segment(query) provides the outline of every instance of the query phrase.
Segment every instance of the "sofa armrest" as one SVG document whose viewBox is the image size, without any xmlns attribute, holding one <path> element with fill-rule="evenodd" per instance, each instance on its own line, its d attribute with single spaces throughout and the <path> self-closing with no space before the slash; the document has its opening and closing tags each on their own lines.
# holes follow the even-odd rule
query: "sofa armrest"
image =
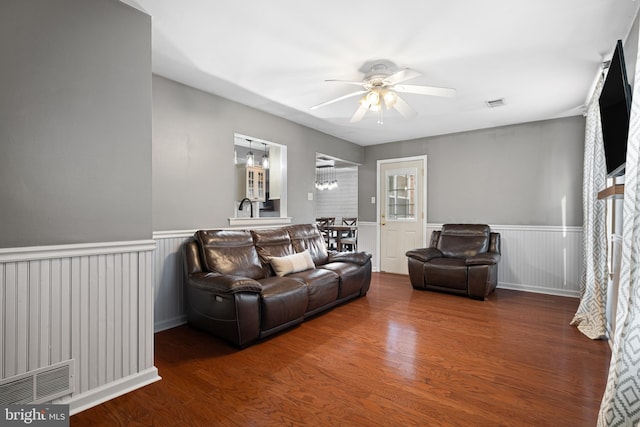
<svg viewBox="0 0 640 427">
<path fill-rule="evenodd" d="M 431 247 L 425 248 L 415 249 L 407 251 L 405 255 L 410 258 L 412 258 L 422 262 L 426 262 L 434 258 L 444 257 L 443 256 L 442 252 L 435 248 Z"/>
<path fill-rule="evenodd" d="M 467 265 L 481 265 L 496 264 L 500 261 L 501 255 L 497 253 L 493 252 L 488 252 L 484 253 L 481 253 L 471 257 L 467 257 L 465 261 Z"/>
<path fill-rule="evenodd" d="M 366 252 L 343 252 L 329 251 L 329 255 L 327 263 L 334 262 L 348 262 L 360 265 L 364 265 L 371 259 L 372 255 Z"/>
<path fill-rule="evenodd" d="M 217 273 L 211 273 L 197 272 L 199 273 L 190 274 L 188 278 L 188 285 L 204 290 L 208 290 L 219 293 L 228 294 L 243 292 L 259 293 L 263 290 L 261 284 L 255 280 L 245 277 L 229 275 L 225 275 Z"/>
</svg>

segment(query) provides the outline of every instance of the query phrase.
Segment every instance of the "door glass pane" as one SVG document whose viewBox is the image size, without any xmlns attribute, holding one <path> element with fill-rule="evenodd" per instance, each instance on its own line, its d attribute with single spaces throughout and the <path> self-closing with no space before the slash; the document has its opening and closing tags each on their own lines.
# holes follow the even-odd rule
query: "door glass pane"
<svg viewBox="0 0 640 427">
<path fill-rule="evenodd" d="M 401 221 L 412 220 L 416 220 L 416 181 L 417 169 L 412 168 L 410 169 L 403 169 L 391 170 L 386 173 L 386 200 L 387 220 L 397 220 Z"/>
</svg>

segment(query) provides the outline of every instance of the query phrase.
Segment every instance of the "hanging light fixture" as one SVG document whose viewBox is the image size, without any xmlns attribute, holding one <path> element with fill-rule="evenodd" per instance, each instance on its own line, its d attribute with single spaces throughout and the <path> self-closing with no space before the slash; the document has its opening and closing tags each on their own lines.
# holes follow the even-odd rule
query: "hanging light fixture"
<svg viewBox="0 0 640 427">
<path fill-rule="evenodd" d="M 316 167 L 316 177 L 315 188 L 320 191 L 337 189 L 338 185 L 338 181 L 336 176 L 335 167 L 331 165 L 322 166 Z"/>
<path fill-rule="evenodd" d="M 249 151 L 246 156 L 246 165 L 250 167 L 254 166 L 254 153 L 252 152 L 252 148 L 251 143 L 252 145 L 252 140 L 246 140 L 248 141 L 250 146 Z"/>
<path fill-rule="evenodd" d="M 330 188 L 328 189 L 334 189 L 338 188 L 338 182 L 335 168 L 333 166 L 332 168 L 333 178 L 330 184 Z"/>
<path fill-rule="evenodd" d="M 265 169 L 269 169 L 270 164 L 269 161 L 269 157 L 266 145 L 266 143 L 263 143 L 264 147 L 264 152 L 265 152 L 262 157 L 262 167 Z"/>
</svg>

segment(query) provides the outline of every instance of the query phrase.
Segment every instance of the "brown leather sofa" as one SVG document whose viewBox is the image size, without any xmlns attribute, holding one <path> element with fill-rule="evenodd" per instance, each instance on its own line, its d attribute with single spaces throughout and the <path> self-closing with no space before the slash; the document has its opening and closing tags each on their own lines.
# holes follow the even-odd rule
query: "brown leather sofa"
<svg viewBox="0 0 640 427">
<path fill-rule="evenodd" d="M 497 284 L 498 264 L 501 256 L 500 249 L 500 233 L 491 232 L 490 226 L 482 224 L 444 224 L 441 230 L 433 231 L 430 243 L 430 247 L 412 250 L 407 252 L 410 281 L 414 289 L 423 289 L 448 292 L 465 295 L 475 299 L 483 300 L 495 290 Z"/>
<path fill-rule="evenodd" d="M 366 295 L 371 282 L 371 255 L 363 252 L 328 252 L 323 237 L 314 223 L 261 230 L 201 230 L 196 232 L 193 239 L 185 244 L 186 300 L 187 318 L 189 324 L 230 342 L 239 347 L 247 346 L 258 340 L 300 323 L 307 318 L 351 299 Z M 307 259 L 307 265 L 296 265 L 301 258 Z M 296 266 L 290 273 L 284 266 Z"/>
</svg>

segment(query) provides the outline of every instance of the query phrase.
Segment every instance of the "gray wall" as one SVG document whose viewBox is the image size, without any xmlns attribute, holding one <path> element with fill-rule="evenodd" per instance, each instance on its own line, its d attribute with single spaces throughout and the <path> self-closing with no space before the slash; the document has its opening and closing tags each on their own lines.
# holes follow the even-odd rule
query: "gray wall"
<svg viewBox="0 0 640 427">
<path fill-rule="evenodd" d="M 180 230 L 228 226 L 228 220 L 233 214 L 235 196 L 233 181 L 235 174 L 233 158 L 233 138 L 235 132 L 284 145 L 288 147 L 288 214 L 295 223 L 314 222 L 316 213 L 315 201 L 307 201 L 307 193 L 314 193 L 316 151 L 360 164 L 363 160 L 364 148 L 263 112 L 175 82 L 159 76 L 153 76 L 153 227 L 155 231 Z"/>
<path fill-rule="evenodd" d="M 375 194 L 375 160 L 422 154 L 428 154 L 428 222 L 481 221 L 504 224 L 581 225 L 580 193 L 584 119 L 577 117 L 366 147 L 360 147 L 234 102 L 155 76 L 151 95 L 150 17 L 115 0 L 3 1 L 0 5 L 0 91 L 0 247 L 8 247 L 143 239 L 150 238 L 153 230 L 172 230 L 224 226 L 232 214 L 233 186 L 228 183 L 233 174 L 233 132 L 238 132 L 289 146 L 289 215 L 297 222 L 311 222 L 316 216 L 315 201 L 307 201 L 307 193 L 314 193 L 314 164 L 316 151 L 364 165 L 359 170 L 359 219 L 375 222 L 375 208 L 369 201 Z M 153 108 L 153 146 L 151 142 L 151 104 Z"/>
<path fill-rule="evenodd" d="M 3 0 L 0 4 L 0 158 L 0 247 L 9 247 L 147 239 L 152 237 L 151 207 L 151 21 L 149 17 L 115 0 L 88 1 L 84 0 Z"/>
<path fill-rule="evenodd" d="M 370 204 L 371 197 L 376 195 L 376 160 L 427 154 L 427 223 L 461 222 L 484 222 L 497 225 L 555 225 L 582 226 L 582 173 L 585 118 L 580 116 L 553 120 L 536 122 L 365 147 L 366 163 L 359 169 L 359 218 L 364 221 L 376 221 L 375 205 Z"/>
</svg>

